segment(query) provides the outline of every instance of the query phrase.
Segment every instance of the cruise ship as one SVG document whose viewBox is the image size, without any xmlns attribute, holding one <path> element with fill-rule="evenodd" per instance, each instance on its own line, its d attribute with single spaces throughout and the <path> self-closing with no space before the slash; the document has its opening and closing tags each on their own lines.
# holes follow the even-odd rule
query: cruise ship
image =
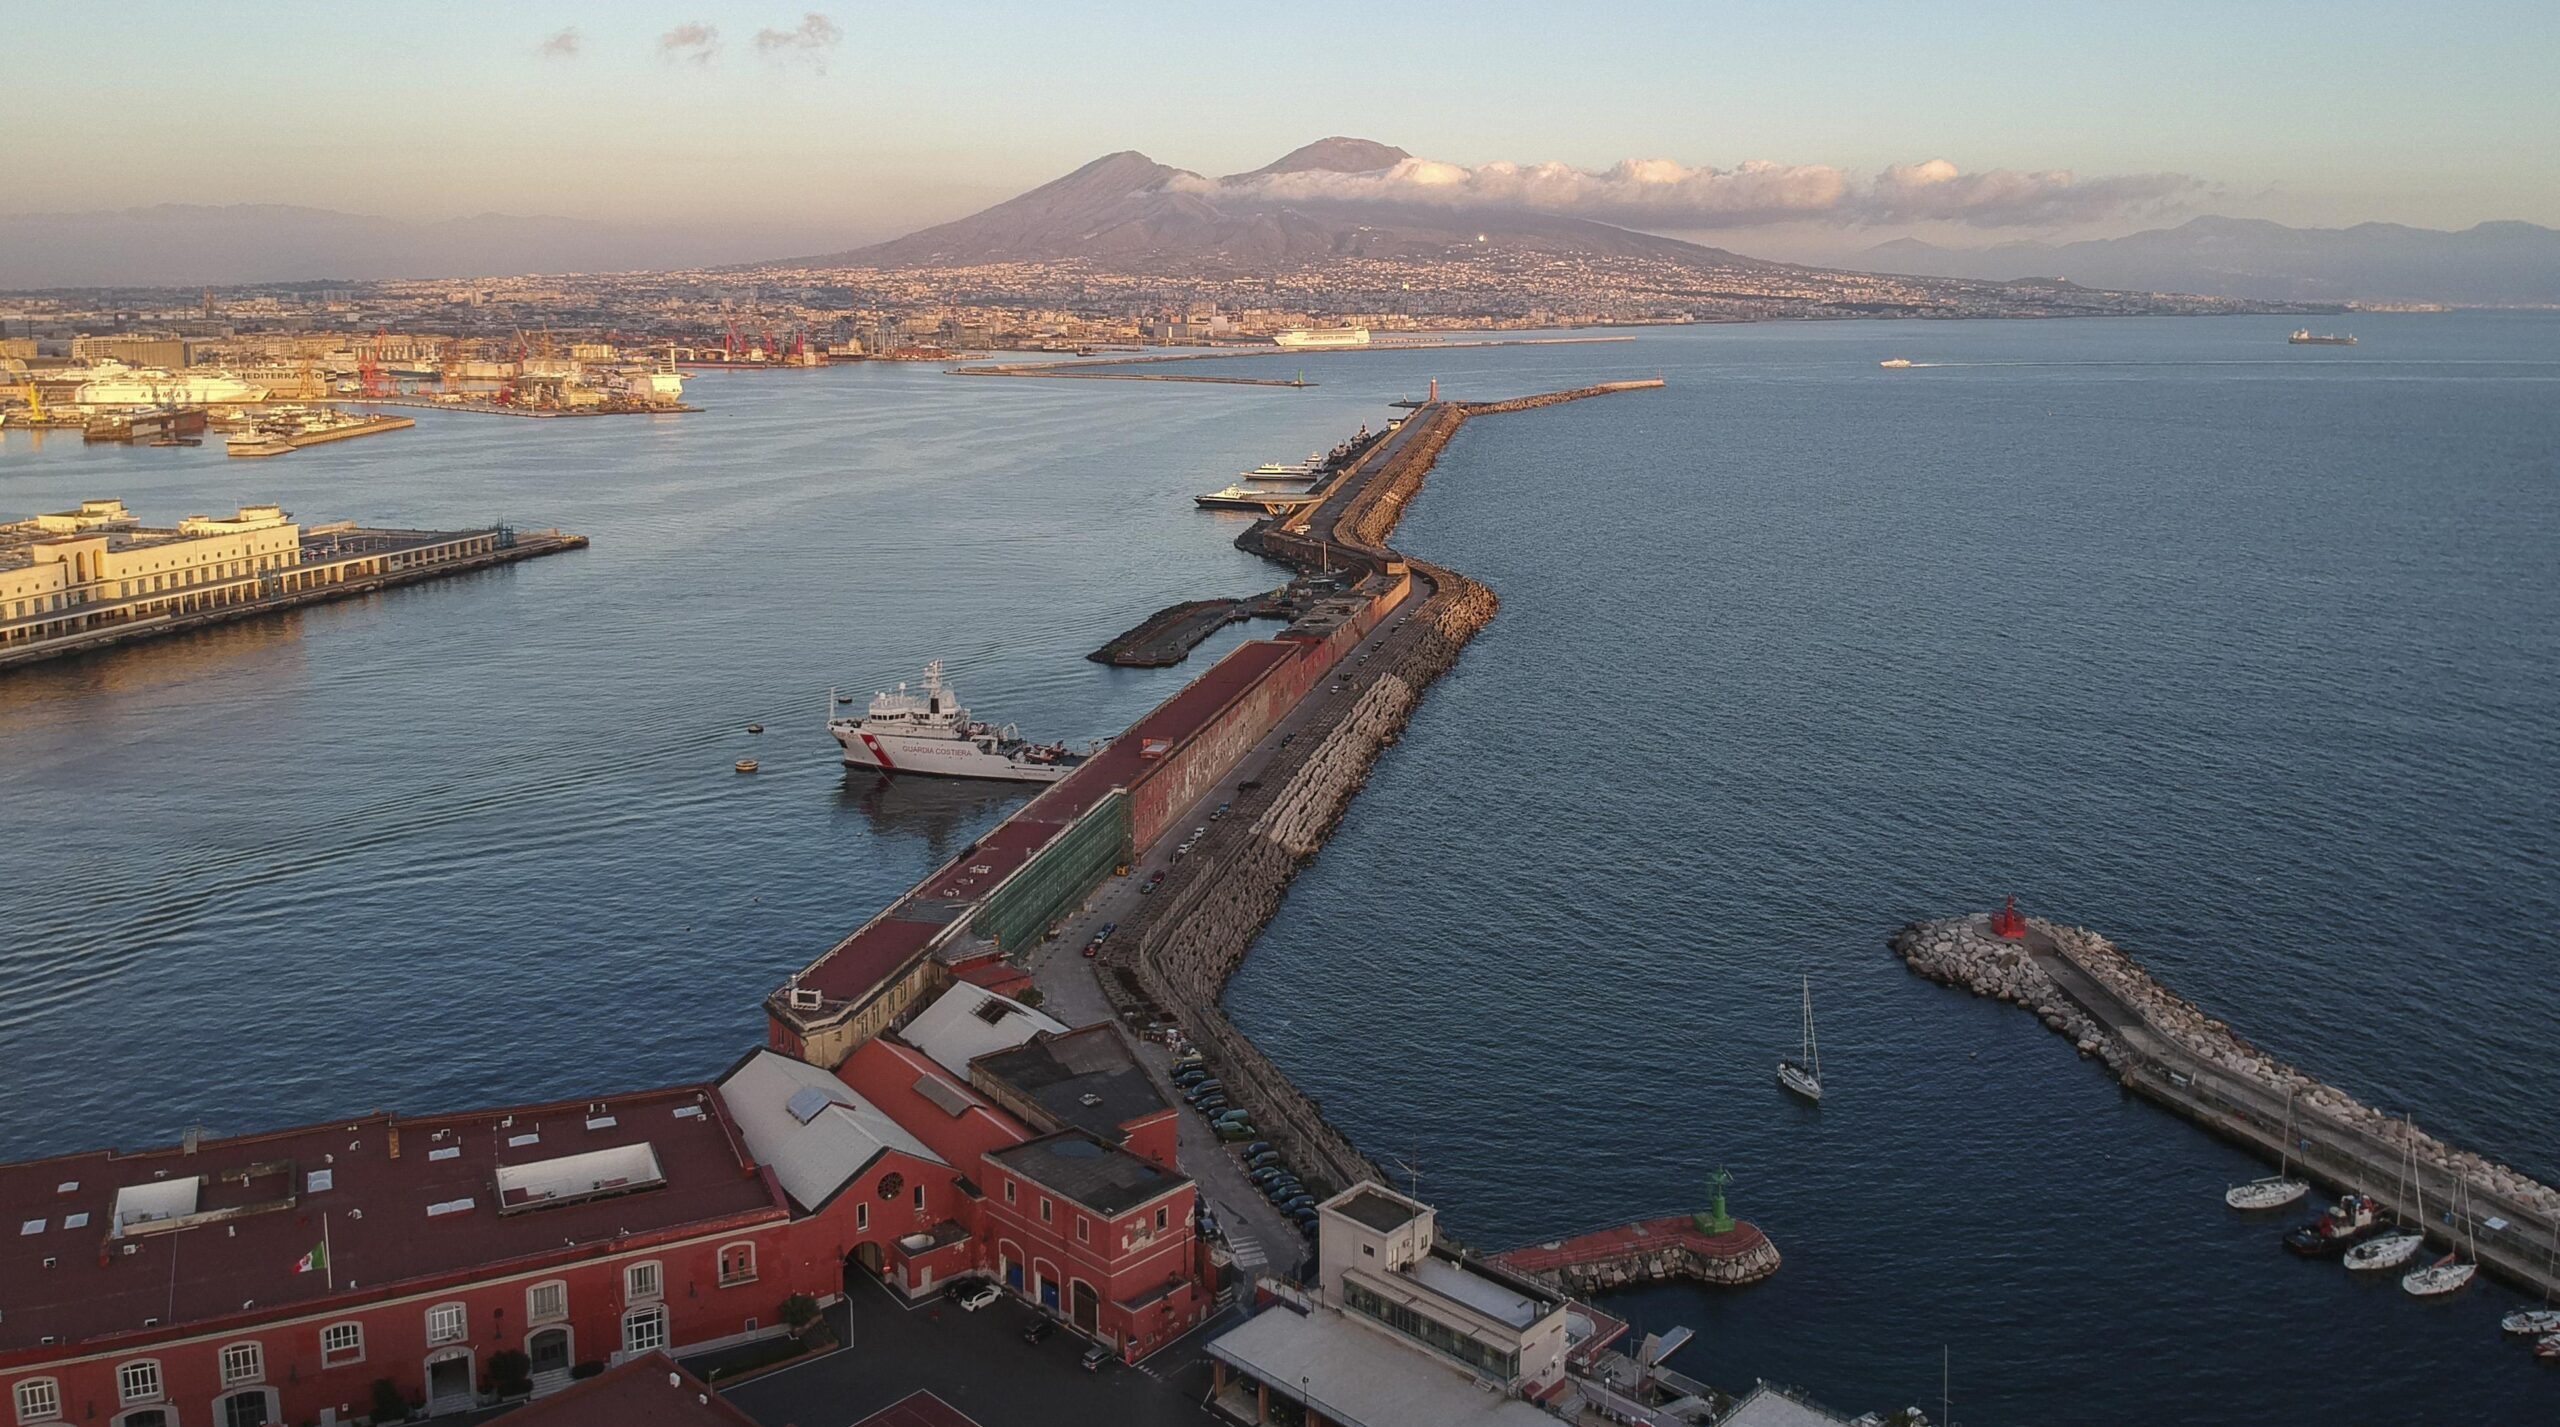
<svg viewBox="0 0 2560 1427">
<path fill-rule="evenodd" d="M 260 402 L 268 398 L 269 389 L 219 371 L 173 373 L 163 370 L 131 367 L 111 360 L 65 375 L 82 379 L 72 399 L 81 405 L 205 405 Z"/>
<path fill-rule="evenodd" d="M 1327 329 L 1295 329 L 1279 332 L 1274 338 L 1275 344 L 1284 348 L 1336 348 L 1368 346 L 1372 337 L 1366 328 L 1331 328 Z"/>
<path fill-rule="evenodd" d="M 834 715 L 833 708 L 840 700 L 831 695 L 829 732 L 842 747 L 845 765 L 896 773 L 1042 783 L 1058 781 L 1105 746 L 1100 740 L 1074 751 L 1062 743 L 1036 744 L 1020 737 L 1011 724 L 998 727 L 974 720 L 942 677 L 942 663 L 937 659 L 926 666 L 921 689 L 912 690 L 903 682 L 894 691 L 875 694 L 861 719 Z"/>
</svg>

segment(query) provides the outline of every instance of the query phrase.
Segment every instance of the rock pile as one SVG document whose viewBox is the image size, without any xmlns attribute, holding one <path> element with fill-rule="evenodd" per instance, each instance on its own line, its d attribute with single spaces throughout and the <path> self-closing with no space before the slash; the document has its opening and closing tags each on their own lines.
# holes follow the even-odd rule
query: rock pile
<svg viewBox="0 0 2560 1427">
<path fill-rule="evenodd" d="M 2081 1055 L 2103 1059 L 2111 1071 L 2121 1074 L 2128 1058 L 2120 1040 L 2068 998 L 2029 953 L 2025 943 L 2001 938 L 1990 933 L 1987 917 L 1978 917 L 1908 925 L 1889 943 L 1914 972 L 1938 982 L 2026 1007 L 2051 1029 L 2073 1040 Z"/>
</svg>

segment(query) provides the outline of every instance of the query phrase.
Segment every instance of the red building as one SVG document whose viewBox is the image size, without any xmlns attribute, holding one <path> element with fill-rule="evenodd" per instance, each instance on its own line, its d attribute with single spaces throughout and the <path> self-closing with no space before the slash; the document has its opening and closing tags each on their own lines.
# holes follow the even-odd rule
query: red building
<svg viewBox="0 0 2560 1427">
<path fill-rule="evenodd" d="M 841 1262 L 795 1211 L 773 1172 L 752 1159 L 714 1086 L 689 1086 L 624 1097 L 427 1118 L 375 1115 L 338 1123 L 133 1152 L 98 1151 L 0 1168 L 0 1204 L 21 1231 L 0 1241 L 0 1376 L 15 1427 L 62 1421 L 118 1427 L 234 1427 L 351 1419 L 371 1413 L 377 1380 L 441 1413 L 484 1399 L 496 1354 L 526 1353 L 537 1387 L 565 1387 L 575 1365 L 667 1348 L 695 1349 L 779 1331 L 786 1297 L 841 1293 Z"/>
</svg>

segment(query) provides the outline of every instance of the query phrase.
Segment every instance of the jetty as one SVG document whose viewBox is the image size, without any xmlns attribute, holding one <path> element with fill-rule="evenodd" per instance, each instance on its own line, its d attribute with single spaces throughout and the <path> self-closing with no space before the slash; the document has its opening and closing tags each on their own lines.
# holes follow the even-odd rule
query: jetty
<svg viewBox="0 0 2560 1427">
<path fill-rule="evenodd" d="M 2552 1269 L 2554 1235 L 2560 1233 L 2560 1191 L 2520 1171 L 2412 1128 L 2407 1118 L 2371 1107 L 2266 1052 L 2158 981 L 2129 954 L 2093 930 L 2018 915 L 2013 902 L 2002 911 L 1905 925 L 1888 942 L 1916 975 L 2026 1008 L 2133 1092 L 2273 1161 L 2281 1159 L 2333 1192 L 2364 1194 L 2409 1217 L 2431 1240 L 2449 1247 L 2465 1242 L 2465 1228 L 2439 1212 L 2420 1225 L 2402 1186 L 2412 1148 L 2425 1199 L 2440 1210 L 2453 1202 L 2457 1181 L 2468 1189 L 2481 1268 L 2536 1294 L 2560 1290 Z"/>
<path fill-rule="evenodd" d="M 1730 1178 L 1720 1171 L 1714 1178 L 1715 1189 L 1711 1209 L 1697 1213 L 1660 1216 L 1491 1254 L 1491 1261 L 1576 1296 L 1676 1278 L 1719 1286 L 1739 1286 L 1766 1279 L 1782 1264 L 1778 1250 L 1758 1228 L 1727 1214 L 1723 1191 Z"/>
</svg>

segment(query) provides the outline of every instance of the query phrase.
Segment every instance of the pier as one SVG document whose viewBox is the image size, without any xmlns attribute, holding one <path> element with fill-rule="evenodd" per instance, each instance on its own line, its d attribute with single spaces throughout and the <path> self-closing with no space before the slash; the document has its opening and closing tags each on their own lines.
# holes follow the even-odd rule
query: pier
<svg viewBox="0 0 2560 1427">
<path fill-rule="evenodd" d="M 1369 352 L 1421 352 L 1498 347 L 1613 343 L 1634 341 L 1629 335 L 1441 340 L 1388 340 L 1353 346 L 1293 348 L 1273 346 L 1140 355 L 1063 362 L 970 364 L 945 367 L 946 375 L 967 376 L 1159 381 L 1290 388 L 1314 386 L 1301 375 L 1294 379 L 1224 377 L 1126 369 L 1155 368 L 1173 364 L 1252 358 L 1331 356 Z"/>
<path fill-rule="evenodd" d="M 2453 1147 L 2275 1058 L 2158 982 L 2134 958 L 2094 931 L 2007 913 L 1910 924 L 1888 943 L 1916 975 L 2019 1005 L 2073 1042 L 2081 1055 L 2101 1061 L 2127 1089 L 2273 1161 L 2285 1158 L 2297 1173 L 2332 1192 L 2365 1194 L 2410 1219 L 2433 1243 L 2450 1249 L 2475 1236 L 2481 1269 L 2535 1294 L 2560 1292 L 2552 1267 L 2554 1236 L 2560 1233 L 2560 1191 L 2473 1152 Z M 2429 1217 L 2417 1223 L 2413 1198 L 2402 1191 L 2407 1153 L 2414 1146 Z M 2457 1181 L 2468 1191 L 2474 1224 L 2471 1236 L 2449 1217 Z M 2269 1235 L 2311 1214 L 2268 1214 Z"/>
<path fill-rule="evenodd" d="M 293 559 L 267 555 L 265 567 L 239 576 L 207 578 L 166 589 L 117 594 L 112 579 L 92 588 L 77 602 L 0 622 L 0 671 L 125 644 L 273 614 L 586 547 L 588 537 L 556 530 L 520 531 L 504 525 L 460 532 L 367 528 L 349 521 L 297 530 L 278 513 L 275 527 L 286 531 Z M 95 541 L 102 549 L 84 559 L 106 559 L 107 532 L 76 531 L 68 542 L 11 526 L 7 544 L 0 547 L 0 574 L 42 568 L 21 555 L 24 546 Z M 180 532 L 132 532 L 141 536 L 191 538 Z"/>
</svg>

